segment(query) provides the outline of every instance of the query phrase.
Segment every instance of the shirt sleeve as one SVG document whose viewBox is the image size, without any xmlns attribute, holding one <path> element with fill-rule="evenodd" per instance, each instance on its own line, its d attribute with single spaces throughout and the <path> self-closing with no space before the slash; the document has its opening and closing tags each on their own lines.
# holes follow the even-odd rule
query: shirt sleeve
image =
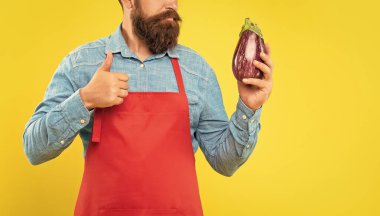
<svg viewBox="0 0 380 216">
<path fill-rule="evenodd" d="M 61 154 L 63 150 L 67 148 L 72 142 L 81 129 L 89 123 L 90 117 L 90 112 L 85 106 L 79 94 L 80 89 L 76 87 L 75 83 L 72 77 L 73 71 L 70 54 L 65 57 L 57 68 L 45 92 L 43 100 L 39 103 L 31 117 L 25 126 L 23 134 L 23 145 L 24 151 L 29 161 L 33 165 L 37 165 L 52 159 Z"/>
<path fill-rule="evenodd" d="M 258 139 L 258 134 L 261 128 L 260 119 L 262 110 L 262 106 L 258 109 L 254 111 L 244 104 L 239 96 L 236 108 L 229 121 L 224 106 L 220 88 L 215 74 L 211 67 L 207 65 L 207 70 L 209 75 L 208 80 L 208 85 L 203 100 L 204 105 L 201 113 L 198 127 L 195 133 L 195 136 L 207 160 L 214 170 L 225 176 L 232 176 L 241 165 L 245 163 L 253 151 Z"/>
</svg>

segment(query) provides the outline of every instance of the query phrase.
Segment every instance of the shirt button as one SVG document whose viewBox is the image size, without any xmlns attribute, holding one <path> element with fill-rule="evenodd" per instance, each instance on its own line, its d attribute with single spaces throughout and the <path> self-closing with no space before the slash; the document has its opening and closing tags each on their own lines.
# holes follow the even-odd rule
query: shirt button
<svg viewBox="0 0 380 216">
<path fill-rule="evenodd" d="M 64 144 L 64 140 L 61 140 L 60 143 L 63 144 Z"/>
<path fill-rule="evenodd" d="M 144 66 L 144 64 L 141 64 L 140 67 L 143 68 Z"/>
<path fill-rule="evenodd" d="M 252 123 L 256 120 L 254 119 L 252 119 L 251 118 L 250 123 Z"/>
<path fill-rule="evenodd" d="M 246 117 L 248 116 L 244 115 L 242 117 L 244 120 L 248 118 Z"/>
<path fill-rule="evenodd" d="M 84 124 L 85 122 L 84 118 L 83 120 L 82 118 L 80 121 L 81 124 Z"/>
<path fill-rule="evenodd" d="M 248 148 L 251 146 L 248 144 L 245 145 L 247 149 Z"/>
</svg>

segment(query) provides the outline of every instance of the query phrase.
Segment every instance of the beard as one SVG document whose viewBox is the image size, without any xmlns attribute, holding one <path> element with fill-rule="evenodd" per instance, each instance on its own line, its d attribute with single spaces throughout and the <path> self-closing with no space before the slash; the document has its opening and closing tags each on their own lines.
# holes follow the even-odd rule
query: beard
<svg viewBox="0 0 380 216">
<path fill-rule="evenodd" d="M 174 48 L 177 44 L 180 31 L 180 24 L 182 20 L 178 13 L 174 9 L 169 9 L 159 14 L 152 16 L 146 18 L 143 14 L 140 5 L 136 0 L 136 7 L 131 13 L 131 19 L 134 33 L 140 40 L 144 41 L 148 48 L 153 54 L 157 54 L 162 53 L 170 49 Z M 166 18 L 173 18 L 169 19 Z"/>
</svg>

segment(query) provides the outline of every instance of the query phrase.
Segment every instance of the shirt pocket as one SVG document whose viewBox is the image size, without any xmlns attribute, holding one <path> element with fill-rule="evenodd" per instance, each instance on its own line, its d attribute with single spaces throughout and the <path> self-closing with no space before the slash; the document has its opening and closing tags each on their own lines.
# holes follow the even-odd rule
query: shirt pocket
<svg viewBox="0 0 380 216">
<path fill-rule="evenodd" d="M 186 92 L 187 97 L 189 106 L 189 112 L 190 124 L 192 128 L 196 128 L 198 124 L 200 115 L 199 109 L 200 111 L 200 99 L 198 95 L 194 92 Z"/>
<path fill-rule="evenodd" d="M 191 93 L 187 92 L 186 94 L 188 99 L 188 103 L 191 104 L 196 105 L 194 104 L 198 104 L 199 100 L 199 98 L 195 93 Z"/>
</svg>

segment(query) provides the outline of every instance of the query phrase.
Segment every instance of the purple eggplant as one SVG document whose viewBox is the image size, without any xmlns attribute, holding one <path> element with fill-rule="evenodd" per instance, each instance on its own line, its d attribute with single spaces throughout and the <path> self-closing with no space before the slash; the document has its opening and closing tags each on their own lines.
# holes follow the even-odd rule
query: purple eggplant
<svg viewBox="0 0 380 216">
<path fill-rule="evenodd" d="M 257 78 L 262 79 L 263 75 L 262 71 L 254 66 L 254 59 L 260 62 L 264 62 L 263 61 L 260 56 L 260 52 L 262 51 L 265 53 L 267 53 L 265 49 L 263 36 L 260 29 L 256 23 L 252 23 L 249 18 L 245 18 L 245 24 L 244 24 L 240 33 L 240 37 L 236 48 L 234 54 L 233 58 L 232 67 L 233 72 L 236 79 L 242 81 L 243 78 Z"/>
</svg>

